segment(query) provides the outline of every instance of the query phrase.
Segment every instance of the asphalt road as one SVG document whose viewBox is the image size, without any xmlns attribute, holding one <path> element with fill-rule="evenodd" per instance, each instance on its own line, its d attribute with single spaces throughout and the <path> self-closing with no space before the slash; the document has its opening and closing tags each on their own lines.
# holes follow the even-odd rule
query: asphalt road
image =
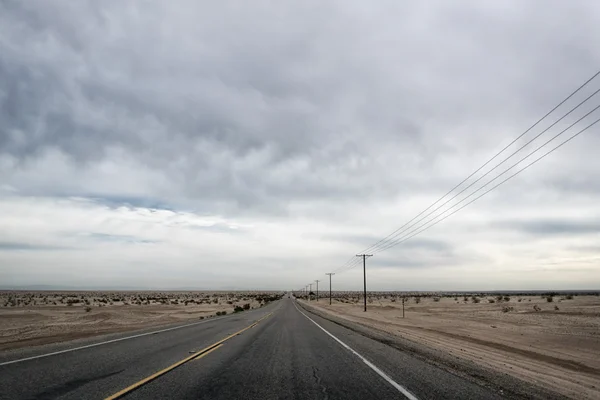
<svg viewBox="0 0 600 400">
<path fill-rule="evenodd" d="M 172 330 L 125 339 L 126 334 L 116 337 L 117 341 L 102 343 L 98 340 L 90 342 L 91 347 L 10 363 L 21 358 L 44 355 L 44 349 L 0 356 L 0 399 L 104 399 L 121 392 L 123 399 L 409 399 L 492 399 L 503 398 L 498 394 L 421 360 L 298 308 L 292 299 L 284 299 L 263 308 Z M 69 350 L 67 344 L 51 351 Z"/>
</svg>

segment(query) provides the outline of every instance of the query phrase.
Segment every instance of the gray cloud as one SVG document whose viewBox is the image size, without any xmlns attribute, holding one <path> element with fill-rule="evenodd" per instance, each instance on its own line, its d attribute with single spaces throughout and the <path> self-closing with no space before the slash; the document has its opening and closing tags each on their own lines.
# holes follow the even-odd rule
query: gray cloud
<svg viewBox="0 0 600 400">
<path fill-rule="evenodd" d="M 154 173 L 172 181 L 179 201 L 201 198 L 243 208 L 286 208 L 289 201 L 308 201 L 319 198 L 356 198 L 391 196 L 416 188 L 420 181 L 391 172 L 405 165 L 429 170 L 427 161 L 451 149 L 436 141 L 438 129 L 454 119 L 493 118 L 492 108 L 514 93 L 504 86 L 488 87 L 493 74 L 506 74 L 505 64 L 518 62 L 535 69 L 528 46 L 534 46 L 551 31 L 530 35 L 534 30 L 525 23 L 508 32 L 504 28 L 535 10 L 520 5 L 502 15 L 484 7 L 463 8 L 417 8 L 396 17 L 407 20 L 424 16 L 440 26 L 440 31 L 424 35 L 420 27 L 410 24 L 398 31 L 382 30 L 383 41 L 361 34 L 367 25 L 354 26 L 355 14 L 366 10 L 349 8 L 347 14 L 325 7 L 275 8 L 285 16 L 297 15 L 308 26 L 298 31 L 292 27 L 282 30 L 260 18 L 225 30 L 213 22 L 211 14 L 224 12 L 215 6 L 195 15 L 194 21 L 153 4 L 142 19 L 129 25 L 130 12 L 111 2 L 68 8 L 74 18 L 65 18 L 46 3 L 5 3 L 1 69 L 3 93 L 2 151 L 24 161 L 55 147 L 76 162 L 88 165 L 111 155 L 105 152 L 112 147 L 123 148 L 127 155 Z M 147 32 L 152 19 L 163 11 L 166 18 L 180 18 L 181 35 L 194 37 L 193 42 Z M 502 67 L 495 64 L 500 59 L 487 46 L 502 46 L 497 34 L 513 36 L 529 35 L 533 42 L 514 47 Z M 592 57 L 583 45 L 565 39 L 565 48 Z M 489 56 L 475 58 L 475 65 L 460 65 L 462 57 L 483 52 L 485 48 Z M 539 95 L 525 92 L 520 101 L 537 108 Z M 580 60 L 560 59 L 565 67 L 582 69 Z M 516 89 L 534 70 L 524 70 L 513 83 Z M 534 61 L 543 62 L 557 53 L 539 51 Z M 583 74 L 576 73 L 571 81 L 552 89 L 558 94 Z M 388 75 L 395 65 L 404 66 L 402 76 Z M 332 32 L 329 28 L 334 21 L 344 32 Z M 380 17 L 387 11 L 372 9 L 370 15 Z M 442 57 L 431 63 L 430 52 L 436 52 Z M 586 16 L 574 7 L 571 12 L 579 18 Z M 270 12 L 261 7 L 243 12 Z M 463 97 L 460 103 L 454 101 L 458 93 Z M 19 36 L 18 47 L 10 40 Z M 165 193 L 154 194 L 166 201 Z M 487 86 L 475 84 L 481 79 Z"/>
<path fill-rule="evenodd" d="M 587 235 L 595 233 L 600 233 L 600 221 L 595 220 L 555 219 L 534 220 L 522 221 L 515 220 L 513 221 L 505 221 L 494 224 L 503 229 L 520 232 L 535 236 L 547 236 Z"/>
<path fill-rule="evenodd" d="M 157 241 L 153 240 L 144 239 L 128 235 L 119 235 L 102 233 L 92 232 L 90 233 L 82 233 L 81 235 L 90 239 L 99 241 L 115 243 L 138 244 L 148 244 L 157 243 Z"/>
<path fill-rule="evenodd" d="M 29 243 L 17 242 L 0 242 L 0 251 L 41 251 L 56 250 L 54 251 L 63 250 L 71 250 L 67 247 L 57 246 L 42 245 Z"/>
<path fill-rule="evenodd" d="M 168 239 L 187 247 L 189 229 L 199 236 L 232 231 L 230 221 L 211 224 L 180 223 L 180 231 L 158 232 L 160 239 L 142 237 L 145 232 L 155 234 L 152 223 L 173 227 L 168 218 L 140 222 L 132 234 L 130 219 L 122 220 L 121 207 L 166 210 L 240 221 L 257 229 L 242 229 L 247 244 L 275 242 L 270 249 L 278 249 L 317 248 L 315 266 L 332 254 L 352 252 L 370 245 L 405 222 L 462 179 L 565 96 L 600 66 L 600 56 L 592 39 L 599 36 L 599 6 L 591 2 L 493 1 L 405 3 L 386 2 L 375 5 L 359 1 L 231 4 L 185 1 L 175 6 L 150 1 L 142 6 L 113 1 L 44 2 L 0 2 L 0 183 L 18 197 L 32 199 L 31 208 L 49 207 L 37 220 L 48 221 L 52 212 L 62 213 L 55 225 L 71 224 L 68 213 L 52 202 L 79 197 L 93 200 L 95 208 L 79 210 L 76 218 L 92 218 L 98 232 L 110 232 L 95 241 L 157 240 L 162 246 Z M 477 264 L 463 246 L 477 235 L 492 240 L 507 229 L 542 236 L 597 233 L 596 227 L 554 215 L 567 207 L 581 207 L 583 219 L 592 214 L 600 192 L 597 182 L 600 161 L 594 153 L 600 142 L 596 134 L 581 137 L 498 192 L 481 201 L 467 217 L 481 232 L 457 228 L 452 236 L 434 233 L 402 244 L 411 256 L 390 259 L 390 264 L 411 266 Z M 276 265 L 291 263 L 284 255 L 261 254 Z M 502 214 L 502 224 L 481 224 Z M 25 221 L 31 211 L 19 208 Z M 522 220 L 510 213 L 522 209 Z M 448 220 L 462 222 L 460 215 Z M 229 266 L 238 261 L 220 261 Z"/>
</svg>

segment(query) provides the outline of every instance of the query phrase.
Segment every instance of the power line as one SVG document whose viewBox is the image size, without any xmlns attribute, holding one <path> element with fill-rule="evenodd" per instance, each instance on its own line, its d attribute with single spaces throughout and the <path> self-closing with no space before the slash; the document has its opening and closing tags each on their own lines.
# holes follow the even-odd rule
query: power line
<svg viewBox="0 0 600 400">
<path fill-rule="evenodd" d="M 428 217 L 453 200 L 473 186 L 514 156 L 553 127 L 585 103 L 595 95 L 600 92 L 600 89 L 598 89 L 584 100 L 577 105 L 533 138 L 509 155 L 480 177 L 474 181 L 440 205 L 410 225 L 405 224 L 405 228 L 393 235 L 377 246 L 373 246 L 372 250 L 375 251 L 381 248 L 385 248 L 388 244 L 393 242 L 396 238 Z M 598 108 L 595 109 L 588 113 L 552 139 L 553 140 L 561 134 L 590 114 Z M 537 150 L 549 143 L 548 141 L 544 145 L 540 146 Z"/>
<path fill-rule="evenodd" d="M 389 241 L 391 237 L 397 233 L 403 228 L 433 207 L 459 187 L 484 168 L 506 150 L 551 114 L 576 94 L 587 85 L 595 78 L 600 75 L 600 71 L 598 71 L 574 91 L 537 121 L 526 130 L 513 140 L 501 150 L 458 184 L 437 200 L 399 228 L 393 232 L 377 242 L 363 250 L 360 253 L 368 251 L 380 246 L 382 242 Z M 350 262 L 348 261 L 340 268 L 343 268 Z"/>
<path fill-rule="evenodd" d="M 343 268 L 340 268 L 334 272 L 339 273 L 344 272 L 354 268 L 359 265 L 360 265 L 360 260 L 354 258 L 354 261 Z"/>
<path fill-rule="evenodd" d="M 585 118 L 600 108 L 600 104 L 573 123 L 527 155 L 492 179 L 485 184 L 442 212 L 438 216 L 434 216 L 431 220 L 424 223 L 421 227 L 433 220 L 437 218 L 448 211 L 457 206 L 483 189 L 506 173 L 525 160 L 550 143 L 570 129 Z M 398 239 L 385 246 L 379 248 L 376 252 L 380 252 L 394 246 L 396 241 L 403 239 Z M 414 230 L 410 232 L 413 232 L 419 229 L 420 227 L 418 227 Z"/>
<path fill-rule="evenodd" d="M 519 170 L 502 181 L 475 198 L 434 223 L 430 223 L 436 218 L 428 222 L 429 225 L 413 234 L 394 243 L 390 246 L 379 250 L 376 253 L 386 250 L 408 240 L 413 237 L 425 231 L 441 222 L 479 199 L 506 182 L 530 167 L 570 141 L 596 124 L 600 122 L 600 118 L 599 118 L 584 128 L 541 156 Z M 435 217 L 437 218 L 444 214 L 443 213 Z M 489 181 L 485 186 L 486 186 L 493 181 Z M 468 197 L 460 201 L 462 202 L 468 198 Z M 443 212 L 445 213 L 451 209 L 451 208 Z M 515 165 L 508 169 L 512 169 Z"/>
</svg>

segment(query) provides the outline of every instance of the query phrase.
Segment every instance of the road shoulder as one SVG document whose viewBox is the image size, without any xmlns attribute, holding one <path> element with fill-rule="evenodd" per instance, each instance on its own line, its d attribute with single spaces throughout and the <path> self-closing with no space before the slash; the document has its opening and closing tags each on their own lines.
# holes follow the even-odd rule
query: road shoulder
<svg viewBox="0 0 600 400">
<path fill-rule="evenodd" d="M 304 310 L 364 336 L 406 353 L 455 375 L 510 398 L 537 399 L 566 399 L 567 397 L 500 372 L 485 368 L 469 360 L 465 360 L 437 349 L 406 339 L 358 322 L 349 320 L 324 310 L 316 308 L 304 302 L 298 301 L 297 304 Z"/>
</svg>

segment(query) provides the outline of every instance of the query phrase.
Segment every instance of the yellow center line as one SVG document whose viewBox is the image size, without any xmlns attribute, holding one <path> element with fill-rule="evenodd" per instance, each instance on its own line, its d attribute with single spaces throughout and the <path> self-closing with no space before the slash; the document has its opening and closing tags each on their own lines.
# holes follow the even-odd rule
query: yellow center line
<svg viewBox="0 0 600 400">
<path fill-rule="evenodd" d="M 106 398 L 105 400 L 112 400 L 120 398 L 147 383 L 192 360 L 201 358 L 220 347 L 223 343 L 232 338 L 255 326 L 260 322 L 274 313 L 272 312 L 255 321 L 255 322 L 250 325 L 205 348 L 196 353 L 193 354 L 149 376 L 126 388 Z"/>
<path fill-rule="evenodd" d="M 197 357 L 193 359 L 193 361 L 198 360 L 209 354 L 214 351 L 218 349 L 224 345 L 223 343 L 222 343 L 217 346 L 205 352 L 200 354 L 201 355 L 197 355 Z"/>
</svg>

